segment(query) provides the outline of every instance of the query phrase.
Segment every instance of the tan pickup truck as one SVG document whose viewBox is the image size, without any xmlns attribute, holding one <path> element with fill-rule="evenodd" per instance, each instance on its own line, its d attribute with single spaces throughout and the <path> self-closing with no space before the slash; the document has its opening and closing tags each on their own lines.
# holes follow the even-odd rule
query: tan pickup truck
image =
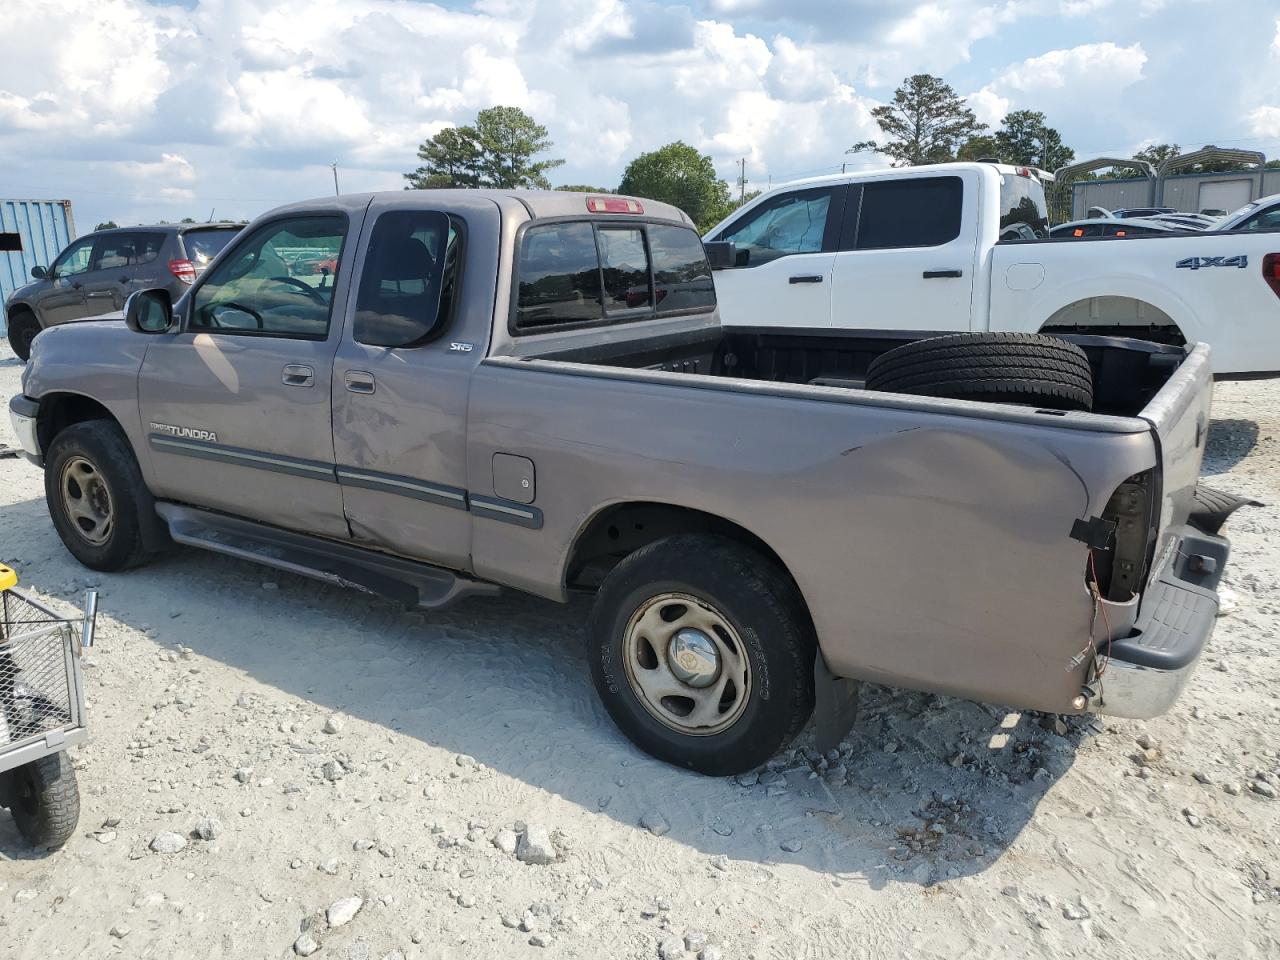
<svg viewBox="0 0 1280 960">
<path fill-rule="evenodd" d="M 561 602 L 577 589 L 596 592 L 589 634 L 593 680 L 612 717 L 642 749 L 711 775 L 739 772 L 764 762 L 816 713 L 820 743 L 843 735 L 861 679 L 1061 713 L 1159 714 L 1174 700 L 1211 632 L 1227 544 L 1216 531 L 1236 502 L 1209 503 L 1197 484 L 1212 390 L 1208 350 L 1094 336 L 988 335 L 932 340 L 927 332 L 721 330 L 705 248 L 681 211 L 646 199 L 561 193 L 426 191 L 338 197 L 281 207 L 249 225 L 174 305 L 162 293 L 136 293 L 119 320 L 57 326 L 39 334 L 11 413 L 26 452 L 45 470 L 48 505 L 61 540 L 86 566 L 111 571 L 139 563 L 178 541 L 431 608 L 507 586 Z M 326 265 L 295 274 L 290 263 Z"/>
</svg>

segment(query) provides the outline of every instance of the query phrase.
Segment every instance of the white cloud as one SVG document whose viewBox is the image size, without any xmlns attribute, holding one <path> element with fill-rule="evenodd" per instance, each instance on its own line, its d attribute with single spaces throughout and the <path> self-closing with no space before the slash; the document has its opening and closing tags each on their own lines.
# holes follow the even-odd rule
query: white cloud
<svg viewBox="0 0 1280 960">
<path fill-rule="evenodd" d="M 1002 96 L 988 86 L 965 98 L 969 106 L 973 111 L 979 121 L 993 128 L 998 127 L 1002 120 L 1012 110 L 1010 98 Z"/>
<path fill-rule="evenodd" d="M 1258 137 L 1273 137 L 1280 138 L 1280 106 L 1267 105 L 1256 108 L 1248 116 L 1251 131 Z"/>
<path fill-rule="evenodd" d="M 1184 141 L 1276 136 L 1280 66 L 1280 21 L 1239 42 L 1230 56 L 1203 57 L 1203 49 L 1227 49 L 1221 30 L 1235 30 L 1207 3 L 1180 5 L 1177 19 L 1144 16 L 1164 0 L 732 0 L 458 0 L 447 6 L 422 0 L 199 0 L 190 8 L 141 0 L 2 0 L 5 56 L 0 59 L 0 148 L 7 192 L 72 195 L 82 220 L 205 215 L 254 215 L 272 204 L 331 190 L 329 161 L 338 160 L 344 189 L 398 188 L 421 140 L 494 104 L 520 105 L 547 126 L 565 165 L 553 175 L 566 182 L 616 183 L 627 160 L 678 138 L 710 154 L 726 180 L 745 156 L 753 188 L 767 180 L 837 170 L 849 144 L 879 135 L 869 111 L 910 73 L 935 72 L 963 92 L 980 118 L 994 124 L 1015 108 L 1044 110 L 1073 146 L 1120 148 L 1150 138 Z M 1239 103 L 1238 132 L 1222 126 L 1222 101 Z M 1098 35 L 1110 42 L 1071 43 Z"/>
<path fill-rule="evenodd" d="M 195 196 L 193 186 L 198 180 L 196 168 L 185 156 L 175 153 L 163 153 L 158 161 L 147 161 L 133 160 L 117 162 L 107 165 L 123 178 L 134 183 L 137 196 L 142 197 L 154 194 L 171 201 L 191 201 Z"/>
<path fill-rule="evenodd" d="M 1045 112 L 1054 127 L 1070 129 L 1075 118 L 1119 117 L 1123 114 L 1120 105 L 1126 89 L 1142 80 L 1147 56 L 1140 42 L 1126 47 L 1106 42 L 1053 51 L 1007 66 L 996 79 L 967 98 L 980 119 L 994 127 L 1011 110 L 1032 109 Z"/>
<path fill-rule="evenodd" d="M 8 0 L 4 7 L 5 52 L 0 87 L 0 131 L 7 127 L 46 132 L 74 129 L 109 134 L 128 128 L 130 117 L 147 116 L 170 78 L 170 69 L 159 57 L 159 47 L 174 31 L 167 16 L 154 17 L 135 0 L 103 0 L 91 4 L 78 0 Z"/>
</svg>

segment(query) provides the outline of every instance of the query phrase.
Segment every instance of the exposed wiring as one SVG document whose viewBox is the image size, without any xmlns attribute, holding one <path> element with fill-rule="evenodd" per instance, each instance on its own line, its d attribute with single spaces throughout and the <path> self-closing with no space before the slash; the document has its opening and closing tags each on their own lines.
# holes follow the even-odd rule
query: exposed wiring
<svg viewBox="0 0 1280 960">
<path fill-rule="evenodd" d="M 1091 576 L 1090 589 L 1094 596 L 1095 606 L 1094 623 L 1096 623 L 1097 612 L 1101 612 L 1107 639 L 1106 648 L 1106 654 L 1095 674 L 1095 679 L 1101 679 L 1106 670 L 1111 658 L 1112 638 L 1112 632 L 1105 604 L 1101 594 L 1093 549 L 1089 549 L 1089 563 Z M 1093 626 L 1091 623 L 1090 634 L 1091 644 L 1093 637 Z M 1095 666 L 1097 663 L 1097 658 L 1095 653 Z"/>
</svg>

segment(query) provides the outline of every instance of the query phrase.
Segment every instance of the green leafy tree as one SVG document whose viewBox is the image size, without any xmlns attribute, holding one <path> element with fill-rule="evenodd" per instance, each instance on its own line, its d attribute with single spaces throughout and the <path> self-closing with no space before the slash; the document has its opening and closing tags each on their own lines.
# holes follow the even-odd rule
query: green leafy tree
<svg viewBox="0 0 1280 960">
<path fill-rule="evenodd" d="M 562 159 L 534 160 L 536 156 L 549 150 L 553 145 L 545 127 L 516 107 L 497 106 L 480 111 L 474 124 L 445 128 L 419 146 L 418 157 L 424 163 L 414 171 L 405 175 L 411 189 L 454 187 L 535 188 L 550 189 L 546 172 L 565 163 Z"/>
<path fill-rule="evenodd" d="M 1133 159 L 1147 162 L 1158 169 L 1164 161 L 1180 155 L 1180 147 L 1176 144 L 1161 143 L 1148 146 L 1136 152 Z M 1133 175 L 1131 170 L 1125 175 Z"/>
<path fill-rule="evenodd" d="M 480 149 L 476 130 L 469 126 L 457 127 L 446 127 L 418 147 L 418 157 L 424 164 L 405 176 L 410 182 L 410 189 L 448 188 L 459 187 L 480 187 L 479 169 Z"/>
<path fill-rule="evenodd" d="M 870 150 L 882 153 L 891 158 L 895 165 L 906 166 L 951 161 L 961 145 L 987 128 L 979 122 L 963 98 L 940 78 L 925 74 L 918 74 L 907 78 L 895 92 L 892 102 L 872 109 L 872 115 L 887 139 L 883 144 L 876 141 L 862 141 L 852 147 L 851 152 Z"/>
<path fill-rule="evenodd" d="M 477 117 L 475 128 L 480 149 L 479 171 L 483 185 L 508 189 L 529 187 L 551 189 L 545 171 L 564 165 L 564 159 L 534 160 L 535 156 L 549 150 L 553 145 L 546 128 L 518 108 L 501 106 L 482 110 Z"/>
<path fill-rule="evenodd" d="M 599 194 L 610 194 L 614 192 L 611 188 L 607 188 L 582 184 L 566 184 L 553 188 L 558 191 L 569 192 L 577 192 Z"/>
<path fill-rule="evenodd" d="M 997 145 L 997 155 L 1005 163 L 1039 167 L 1051 172 L 1071 163 L 1075 157 L 1074 151 L 1064 145 L 1060 133 L 1047 125 L 1045 114 L 1039 111 L 1019 110 L 1006 115 L 1000 128 L 993 137 Z"/>
<path fill-rule="evenodd" d="M 684 210 L 701 230 L 711 227 L 735 207 L 726 182 L 718 177 L 710 156 L 701 154 L 693 146 L 677 140 L 653 151 L 642 154 L 628 164 L 618 188 L 618 193 L 657 200 L 672 204 Z"/>
<path fill-rule="evenodd" d="M 109 220 L 98 224 L 94 227 L 95 231 L 108 229 L 112 229 L 118 227 L 118 224 L 113 221 Z"/>
<path fill-rule="evenodd" d="M 975 161 L 995 158 L 999 159 L 999 149 L 995 137 L 990 135 L 979 135 L 970 138 L 958 148 L 956 159 L 962 161 Z"/>
</svg>

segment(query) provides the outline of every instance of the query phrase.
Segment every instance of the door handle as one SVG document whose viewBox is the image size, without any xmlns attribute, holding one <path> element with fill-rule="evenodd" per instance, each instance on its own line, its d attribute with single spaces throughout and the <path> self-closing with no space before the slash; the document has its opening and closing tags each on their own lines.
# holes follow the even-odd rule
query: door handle
<svg viewBox="0 0 1280 960">
<path fill-rule="evenodd" d="M 72 282 L 72 288 L 76 290 L 82 290 L 83 284 L 79 282 Z"/>
<path fill-rule="evenodd" d="M 963 271 L 959 269 L 946 269 L 942 270 L 927 270 L 923 272 L 923 279 L 952 278 L 959 278 L 963 276 Z"/>
<path fill-rule="evenodd" d="M 365 371 L 352 370 L 345 373 L 345 386 L 348 391 L 361 394 L 371 394 L 375 393 L 376 383 L 373 375 Z"/>
<path fill-rule="evenodd" d="M 130 278 L 126 276 L 123 276 L 119 278 L 118 282 L 122 284 L 127 284 L 130 282 Z"/>
<path fill-rule="evenodd" d="M 823 277 L 820 275 L 794 275 L 789 278 L 789 284 L 810 284 L 823 282 Z"/>
<path fill-rule="evenodd" d="M 309 366 L 298 364 L 289 364 L 284 367 L 282 373 L 282 383 L 289 386 L 310 387 L 314 385 L 314 370 Z"/>
</svg>

